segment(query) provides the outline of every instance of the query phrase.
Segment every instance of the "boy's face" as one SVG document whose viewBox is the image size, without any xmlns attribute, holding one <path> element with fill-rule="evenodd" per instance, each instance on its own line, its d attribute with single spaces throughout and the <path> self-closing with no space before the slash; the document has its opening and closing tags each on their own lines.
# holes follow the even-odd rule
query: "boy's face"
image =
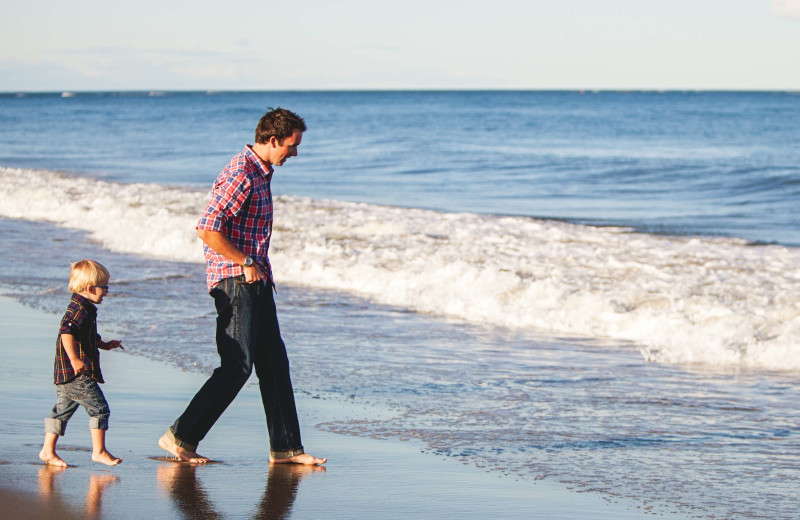
<svg viewBox="0 0 800 520">
<path fill-rule="evenodd" d="M 83 296 L 97 304 L 102 303 L 104 297 L 108 292 L 108 286 L 106 281 L 106 285 L 90 285 L 86 288 L 82 294 Z"/>
</svg>

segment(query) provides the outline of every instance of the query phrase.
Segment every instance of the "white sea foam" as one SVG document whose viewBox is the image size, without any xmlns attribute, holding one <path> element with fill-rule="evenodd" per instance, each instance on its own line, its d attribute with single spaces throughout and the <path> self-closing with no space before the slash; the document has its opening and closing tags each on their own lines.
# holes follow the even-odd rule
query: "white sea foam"
<svg viewBox="0 0 800 520">
<path fill-rule="evenodd" d="M 800 249 L 777 246 L 751 246 L 740 240 L 653 236 L 619 228 L 601 228 L 525 218 L 460 214 L 283 196 L 276 200 L 276 221 L 271 256 L 277 281 L 354 292 L 379 302 L 474 322 L 634 341 L 648 360 L 670 363 L 693 363 L 800 371 Z M 0 216 L 49 221 L 90 232 L 91 237 L 111 250 L 182 261 L 202 262 L 200 246 L 193 229 L 207 198 L 207 191 L 147 184 L 117 184 L 51 172 L 0 168 Z"/>
</svg>

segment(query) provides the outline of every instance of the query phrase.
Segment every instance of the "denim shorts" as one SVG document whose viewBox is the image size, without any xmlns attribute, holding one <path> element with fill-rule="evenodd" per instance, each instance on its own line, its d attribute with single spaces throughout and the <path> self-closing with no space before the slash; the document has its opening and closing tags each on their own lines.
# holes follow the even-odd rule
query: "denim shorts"
<svg viewBox="0 0 800 520">
<path fill-rule="evenodd" d="M 63 436 L 68 422 L 79 406 L 84 406 L 90 418 L 89 423 L 90 429 L 96 429 L 107 430 L 110 408 L 98 383 L 91 377 L 83 374 L 68 382 L 56 385 L 57 402 L 45 420 L 45 432 Z"/>
</svg>

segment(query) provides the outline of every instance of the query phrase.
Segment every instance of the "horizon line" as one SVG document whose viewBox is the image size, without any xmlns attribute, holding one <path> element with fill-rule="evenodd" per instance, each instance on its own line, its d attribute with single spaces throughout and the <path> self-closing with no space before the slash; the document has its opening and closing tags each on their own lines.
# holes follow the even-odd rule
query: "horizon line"
<svg viewBox="0 0 800 520">
<path fill-rule="evenodd" d="M 585 94 L 594 93 L 746 93 L 768 93 L 766 92 L 800 94 L 800 87 L 788 89 L 780 88 L 351 88 L 287 89 L 126 89 L 99 89 L 95 90 L 73 89 L 41 90 L 0 90 L 0 95 L 41 94 L 55 94 L 59 95 L 70 94 L 142 94 L 155 95 L 171 93 L 197 93 L 212 94 L 235 93 L 283 92 L 290 93 L 324 93 L 373 92 L 377 93 L 400 92 L 537 92 L 550 93 L 568 92 Z"/>
</svg>

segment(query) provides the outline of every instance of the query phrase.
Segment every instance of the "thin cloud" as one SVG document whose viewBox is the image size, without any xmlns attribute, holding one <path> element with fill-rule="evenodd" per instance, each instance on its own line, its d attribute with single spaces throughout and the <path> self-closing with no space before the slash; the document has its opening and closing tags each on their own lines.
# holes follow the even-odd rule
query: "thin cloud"
<svg viewBox="0 0 800 520">
<path fill-rule="evenodd" d="M 200 48 L 188 49 L 149 48 L 143 49 L 120 47 L 90 47 L 82 49 L 47 49 L 41 54 L 50 55 L 62 55 L 92 57 L 127 58 L 158 56 L 158 57 L 180 59 L 190 58 L 201 59 L 210 59 L 219 58 L 237 60 L 259 55 L 255 50 L 238 50 L 234 51 L 224 50 L 213 50 Z"/>
<path fill-rule="evenodd" d="M 388 45 L 382 45 L 371 44 L 367 45 L 360 45 L 356 46 L 357 50 L 365 51 L 386 52 L 395 52 L 401 49 L 397 48 L 399 47 Z"/>
<path fill-rule="evenodd" d="M 800 18 L 800 0 L 771 0 L 770 11 L 775 15 L 783 17 L 789 17 Z"/>
<path fill-rule="evenodd" d="M 87 78 L 99 78 L 106 76 L 130 78 L 129 71 L 137 70 L 160 71 L 160 75 L 165 78 L 173 76 L 184 78 L 197 74 L 197 78 L 204 81 L 221 74 L 213 74 L 208 71 L 226 71 L 231 67 L 237 68 L 258 67 L 264 64 L 266 58 L 252 49 L 232 50 L 184 49 L 172 49 L 160 48 L 138 49 L 119 47 L 93 47 L 84 49 L 54 49 L 42 54 L 42 58 L 58 62 L 69 67 L 73 71 L 82 73 Z"/>
</svg>

